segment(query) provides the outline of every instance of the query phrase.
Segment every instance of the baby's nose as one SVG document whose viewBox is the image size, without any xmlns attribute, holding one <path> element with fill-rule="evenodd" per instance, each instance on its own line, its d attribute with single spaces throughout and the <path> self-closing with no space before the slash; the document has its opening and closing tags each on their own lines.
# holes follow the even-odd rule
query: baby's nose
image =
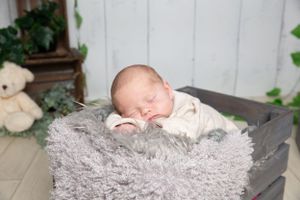
<svg viewBox="0 0 300 200">
<path fill-rule="evenodd" d="M 148 108 L 144 108 L 142 111 L 142 115 L 145 116 L 150 113 L 150 109 Z"/>
</svg>

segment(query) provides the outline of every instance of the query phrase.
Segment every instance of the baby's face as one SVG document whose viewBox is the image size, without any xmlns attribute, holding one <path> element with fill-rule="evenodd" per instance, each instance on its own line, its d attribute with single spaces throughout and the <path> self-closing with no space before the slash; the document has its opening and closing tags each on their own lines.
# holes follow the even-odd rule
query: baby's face
<svg viewBox="0 0 300 200">
<path fill-rule="evenodd" d="M 139 79 L 138 80 L 127 83 L 116 92 L 115 97 L 115 105 L 119 113 L 122 117 L 126 117 L 138 119 L 146 121 L 152 121 L 158 118 L 167 117 L 172 113 L 173 105 L 173 93 L 171 88 L 167 82 L 151 83 L 150 81 Z"/>
</svg>

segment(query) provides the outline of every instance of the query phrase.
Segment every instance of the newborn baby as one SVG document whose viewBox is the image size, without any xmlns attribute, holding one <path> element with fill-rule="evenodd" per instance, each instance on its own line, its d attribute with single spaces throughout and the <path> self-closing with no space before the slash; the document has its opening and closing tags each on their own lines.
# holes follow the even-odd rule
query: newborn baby
<svg viewBox="0 0 300 200">
<path fill-rule="evenodd" d="M 176 91 L 171 88 L 167 81 L 163 80 L 159 74 L 154 69 L 149 66 L 143 65 L 133 65 L 125 68 L 117 74 L 112 84 L 111 93 L 112 103 L 115 109 L 115 111 L 109 115 L 105 122 L 107 127 L 112 130 L 123 132 L 128 132 L 144 130 L 149 123 L 161 128 L 165 130 L 171 134 L 175 134 L 189 137 L 195 139 L 202 135 L 204 135 L 215 129 L 222 129 L 228 132 L 229 131 L 239 130 L 233 123 L 224 117 L 217 111 L 208 105 L 201 103 L 199 99 L 185 93 Z"/>
</svg>

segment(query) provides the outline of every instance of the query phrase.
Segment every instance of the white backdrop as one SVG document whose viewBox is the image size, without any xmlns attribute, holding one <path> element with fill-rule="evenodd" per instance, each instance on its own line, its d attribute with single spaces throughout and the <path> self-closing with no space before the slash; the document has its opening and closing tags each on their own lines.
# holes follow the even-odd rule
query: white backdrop
<svg viewBox="0 0 300 200">
<path fill-rule="evenodd" d="M 300 21 L 300 1 L 294 0 L 146 0 L 78 0 L 80 12 L 83 18 L 83 24 L 79 31 L 75 28 L 74 13 L 74 0 L 67 0 L 70 41 L 71 46 L 76 47 L 78 40 L 88 45 L 89 53 L 84 65 L 84 69 L 87 79 L 87 99 L 93 99 L 108 96 L 110 84 L 115 74 L 125 66 L 137 63 L 144 63 L 153 66 L 175 88 L 189 85 L 238 96 L 263 96 L 265 92 L 276 86 L 282 88 L 285 94 L 289 91 L 300 75 L 300 70 L 293 66 L 289 55 L 293 51 L 300 50 L 300 42 L 289 33 Z M 0 27 L 4 27 L 12 23 L 16 15 L 15 2 L 10 0 L 0 0 Z"/>
</svg>

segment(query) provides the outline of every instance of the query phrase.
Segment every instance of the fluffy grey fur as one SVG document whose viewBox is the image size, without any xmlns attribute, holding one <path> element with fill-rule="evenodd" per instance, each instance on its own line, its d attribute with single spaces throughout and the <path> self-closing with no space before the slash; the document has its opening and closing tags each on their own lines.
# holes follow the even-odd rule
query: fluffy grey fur
<svg viewBox="0 0 300 200">
<path fill-rule="evenodd" d="M 167 133 L 161 129 L 150 126 L 144 132 L 128 134 L 121 134 L 112 132 L 105 127 L 103 121 L 111 110 L 110 106 L 99 109 L 93 109 L 89 108 L 60 119 L 56 119 L 49 128 L 49 133 L 47 151 L 49 155 L 51 172 L 55 180 L 55 186 L 50 197 L 54 200 L 72 200 L 116 199 L 123 200 L 131 199 L 140 200 L 180 200 L 184 199 L 207 200 L 221 200 L 225 199 L 238 200 L 243 193 L 244 188 L 248 182 L 248 172 L 252 165 L 251 154 L 253 150 L 251 142 L 247 134 L 233 133 L 227 133 L 217 130 L 210 133 L 197 142 L 193 142 L 186 138 L 175 136 Z"/>
</svg>

